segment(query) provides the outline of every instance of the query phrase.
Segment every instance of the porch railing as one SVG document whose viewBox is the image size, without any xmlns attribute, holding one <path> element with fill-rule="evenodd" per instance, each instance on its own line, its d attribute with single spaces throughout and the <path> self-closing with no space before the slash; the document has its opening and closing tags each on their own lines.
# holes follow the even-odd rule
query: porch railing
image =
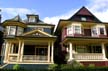
<svg viewBox="0 0 108 71">
<path fill-rule="evenodd" d="M 74 54 L 74 58 L 77 60 L 102 60 L 103 58 L 103 54 L 101 53 L 82 53 L 78 54 Z"/>
<path fill-rule="evenodd" d="M 23 61 L 46 61 L 47 60 L 47 56 L 41 55 L 23 55 Z"/>
</svg>

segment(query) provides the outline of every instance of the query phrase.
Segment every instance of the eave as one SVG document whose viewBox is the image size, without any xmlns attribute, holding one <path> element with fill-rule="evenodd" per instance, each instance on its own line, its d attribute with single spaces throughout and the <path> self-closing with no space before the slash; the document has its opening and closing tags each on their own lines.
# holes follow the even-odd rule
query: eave
<svg viewBox="0 0 108 71">
<path fill-rule="evenodd" d="M 69 42 L 80 44 L 83 43 L 85 44 L 90 43 L 104 43 L 102 42 L 107 43 L 108 43 L 108 37 L 102 37 L 104 38 L 96 37 L 75 37 L 67 36 L 61 43 L 61 44 L 65 44 Z"/>
<path fill-rule="evenodd" d="M 17 21 L 4 21 L 2 25 L 3 27 L 8 26 L 19 26 L 25 28 L 26 28 L 27 25 L 25 23 Z"/>
</svg>

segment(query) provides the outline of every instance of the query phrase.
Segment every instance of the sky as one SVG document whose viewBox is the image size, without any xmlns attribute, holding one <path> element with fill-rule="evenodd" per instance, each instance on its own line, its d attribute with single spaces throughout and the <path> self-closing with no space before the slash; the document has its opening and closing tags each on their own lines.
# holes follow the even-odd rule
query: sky
<svg viewBox="0 0 108 71">
<path fill-rule="evenodd" d="M 1 10 L 2 17 L 2 21 L 7 20 L 5 19 L 10 19 L 16 16 L 16 15 L 20 15 L 22 19 L 26 19 L 26 14 L 38 14 L 41 20 L 45 22 L 50 24 L 54 24 L 57 25 L 60 18 L 61 19 L 67 19 L 69 18 L 83 6 L 84 6 L 90 10 L 95 16 L 103 22 L 108 22 L 108 0 L 0 0 L 0 8 L 2 11 Z"/>
</svg>

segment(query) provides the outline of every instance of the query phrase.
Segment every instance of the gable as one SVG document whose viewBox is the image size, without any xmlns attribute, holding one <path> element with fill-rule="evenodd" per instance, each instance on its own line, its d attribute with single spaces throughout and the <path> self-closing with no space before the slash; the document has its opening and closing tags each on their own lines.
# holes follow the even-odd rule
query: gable
<svg viewBox="0 0 108 71">
<path fill-rule="evenodd" d="M 95 22 L 101 23 L 102 22 L 87 9 L 88 8 L 83 7 L 78 11 L 73 15 L 73 16 L 68 19 L 68 20 L 77 21 L 82 21 Z M 83 17 L 83 21 L 82 19 Z M 84 18 L 85 18 L 85 19 L 84 20 Z"/>
<path fill-rule="evenodd" d="M 23 34 L 23 36 L 31 36 L 44 37 L 51 37 L 53 36 L 49 34 L 40 30 L 33 30 L 29 32 Z"/>
</svg>

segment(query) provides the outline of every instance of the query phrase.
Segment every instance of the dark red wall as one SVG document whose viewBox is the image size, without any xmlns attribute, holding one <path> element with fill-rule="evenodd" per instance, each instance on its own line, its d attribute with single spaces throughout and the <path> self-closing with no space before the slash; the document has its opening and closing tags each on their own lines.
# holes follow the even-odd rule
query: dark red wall
<svg viewBox="0 0 108 71">
<path fill-rule="evenodd" d="M 96 66 L 108 66 L 108 61 L 93 61 L 89 62 L 79 62 L 85 65 L 83 66 L 88 66 L 90 64 L 94 64 Z"/>
</svg>

